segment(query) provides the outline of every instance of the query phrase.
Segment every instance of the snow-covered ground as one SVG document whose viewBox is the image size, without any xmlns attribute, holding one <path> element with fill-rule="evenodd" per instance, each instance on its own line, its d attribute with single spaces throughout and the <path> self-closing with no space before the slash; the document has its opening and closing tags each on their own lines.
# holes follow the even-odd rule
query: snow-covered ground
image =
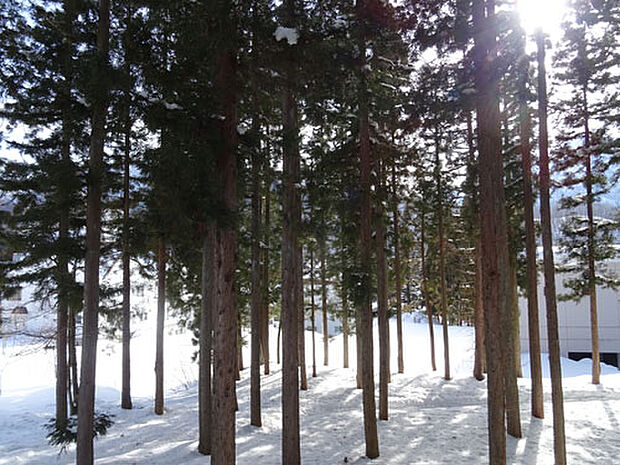
<svg viewBox="0 0 620 465">
<path fill-rule="evenodd" d="M 373 461 L 363 458 L 364 448 L 360 390 L 355 389 L 355 370 L 342 368 L 342 336 L 333 337 L 330 343 L 330 367 L 322 367 L 322 335 L 317 334 L 318 377 L 309 379 L 309 390 L 300 395 L 303 464 L 324 465 L 344 463 L 393 464 L 487 464 L 486 399 L 486 382 L 476 382 L 471 376 L 473 356 L 473 330 L 467 327 L 450 327 L 451 365 L 454 379 L 443 381 L 443 344 L 439 325 L 435 327 L 438 372 L 431 372 L 427 325 L 407 316 L 404 326 L 405 374 L 396 374 L 396 322 L 391 322 L 392 382 L 390 386 L 390 420 L 379 422 L 381 456 Z M 124 411 L 119 408 L 120 388 L 120 344 L 101 341 L 99 345 L 97 380 L 97 409 L 115 415 L 115 423 L 106 436 L 95 441 L 96 464 L 130 465 L 209 464 L 209 459 L 197 453 L 197 366 L 190 361 L 194 349 L 189 332 L 180 332 L 170 323 L 166 337 L 166 413 L 162 416 L 153 415 L 154 358 L 154 333 L 149 323 L 140 326 L 132 345 L 132 388 L 135 410 Z M 54 413 L 54 351 L 25 352 L 23 347 L 13 347 L 9 344 L 0 354 L 0 465 L 29 464 L 69 464 L 75 462 L 74 447 L 62 455 L 46 443 L 43 425 Z M 575 362 L 563 359 L 567 442 L 569 464 L 616 464 L 620 453 L 620 373 L 613 367 L 604 366 L 600 386 L 590 385 L 589 361 Z M 280 370 L 272 360 L 272 374 L 262 377 L 262 404 L 263 428 L 249 426 L 249 370 L 244 370 L 238 385 L 239 411 L 237 415 L 237 462 L 241 464 L 264 465 L 280 463 L 281 408 L 280 403 Z M 545 379 L 545 420 L 531 419 L 529 412 L 530 393 L 529 378 L 519 380 L 524 438 L 507 440 L 508 464 L 553 464 L 553 437 L 549 380 Z M 306 332 L 306 358 L 311 375 L 311 336 Z M 355 345 L 353 337 L 349 344 L 351 365 L 355 366 Z M 522 357 L 525 376 L 529 373 L 527 353 Z M 272 352 L 275 356 L 276 329 L 272 328 Z M 250 350 L 243 350 L 247 368 Z M 542 364 L 548 377 L 547 359 Z"/>
</svg>

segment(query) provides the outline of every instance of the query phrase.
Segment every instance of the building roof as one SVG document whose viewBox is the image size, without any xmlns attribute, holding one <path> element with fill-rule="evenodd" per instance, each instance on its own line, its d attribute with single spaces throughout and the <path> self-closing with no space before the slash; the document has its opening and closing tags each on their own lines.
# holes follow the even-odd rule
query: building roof
<svg viewBox="0 0 620 465">
<path fill-rule="evenodd" d="M 12 310 L 12 314 L 17 315 L 27 315 L 28 313 L 28 311 L 26 307 L 22 306 L 17 306 Z"/>
</svg>

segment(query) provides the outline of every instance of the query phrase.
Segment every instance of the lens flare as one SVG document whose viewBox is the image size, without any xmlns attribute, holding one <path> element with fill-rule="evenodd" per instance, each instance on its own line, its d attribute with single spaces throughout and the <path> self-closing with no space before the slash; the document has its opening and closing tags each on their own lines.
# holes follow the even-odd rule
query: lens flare
<svg viewBox="0 0 620 465">
<path fill-rule="evenodd" d="M 528 33 L 532 33 L 536 28 L 541 28 L 547 33 L 554 35 L 559 33 L 561 24 L 565 10 L 565 0 L 516 0 L 516 6 L 521 18 L 521 23 Z"/>
</svg>

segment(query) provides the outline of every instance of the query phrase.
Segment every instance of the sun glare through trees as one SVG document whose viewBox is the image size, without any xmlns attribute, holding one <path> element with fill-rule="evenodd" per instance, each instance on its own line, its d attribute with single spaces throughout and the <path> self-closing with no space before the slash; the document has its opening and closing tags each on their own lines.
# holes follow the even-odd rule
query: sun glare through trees
<svg viewBox="0 0 620 465">
<path fill-rule="evenodd" d="M 612 464 L 617 457 L 620 416 L 620 119 L 620 2 L 616 0 L 95 0 L 0 0 L 0 464 L 288 465 L 311 464 Z"/>
</svg>

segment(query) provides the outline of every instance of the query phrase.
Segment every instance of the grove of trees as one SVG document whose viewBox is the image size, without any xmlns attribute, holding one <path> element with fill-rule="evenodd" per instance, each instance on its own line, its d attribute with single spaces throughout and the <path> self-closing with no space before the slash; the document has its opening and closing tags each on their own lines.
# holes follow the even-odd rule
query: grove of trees
<svg viewBox="0 0 620 465">
<path fill-rule="evenodd" d="M 618 81 L 620 5 L 612 0 L 569 0 L 563 39 L 553 55 L 553 76 L 560 90 L 548 103 L 545 34 L 526 35 L 513 4 L 491 0 L 355 0 L 226 0 L 28 1 L 0 0 L 0 115 L 9 129 L 2 141 L 22 156 L 0 161 L 0 191 L 13 207 L 0 234 L 4 246 L 20 253 L 17 260 L 0 264 L 4 293 L 26 282 L 36 286 L 38 299 L 52 299 L 56 312 L 56 429 L 66 430 L 70 416 L 77 414 L 77 464 L 92 465 L 97 341 L 101 332 L 119 330 L 123 348 L 121 408 L 132 409 L 130 364 L 132 308 L 130 298 L 133 272 L 157 282 L 157 343 L 153 348 L 156 376 L 154 414 L 165 415 L 164 368 L 166 310 L 173 311 L 197 339 L 199 451 L 217 465 L 235 464 L 236 379 L 241 368 L 242 328 L 249 329 L 251 350 L 251 425 L 261 428 L 261 377 L 282 361 L 282 464 L 301 464 L 299 390 L 308 389 L 306 365 L 316 377 L 315 340 L 325 345 L 323 365 L 328 365 L 329 320 L 337 321 L 344 335 L 344 365 L 348 368 L 350 336 L 355 339 L 366 457 L 381 456 L 377 419 L 389 422 L 390 338 L 397 338 L 397 372 L 408 372 L 403 350 L 402 314 L 418 309 L 428 315 L 433 371 L 436 357 L 443 356 L 446 382 L 451 379 L 448 324 L 475 325 L 476 353 L 473 377 L 487 381 L 490 464 L 506 464 L 506 434 L 522 437 L 517 379 L 520 369 L 518 322 L 520 292 L 527 296 L 532 387 L 531 416 L 544 418 L 537 298 L 538 268 L 543 270 L 551 373 L 556 464 L 566 463 L 566 454 L 550 197 L 554 179 L 573 189 L 562 205 L 570 209 L 584 205 L 586 215 L 567 218 L 560 242 L 571 298 L 589 297 L 592 341 L 592 383 L 600 382 L 596 288 L 619 285 L 616 277 L 605 272 L 604 261 L 617 255 L 613 242 L 619 221 L 596 217 L 596 201 L 618 181 Z M 123 281 L 112 286 L 101 280 L 102 270 L 121 265 Z M 269 353 L 269 322 L 279 322 L 278 354 Z M 80 367 L 76 355 L 76 318 L 83 319 Z M 442 323 L 444 347 L 435 347 L 432 321 Z M 373 316 L 378 318 L 379 348 L 373 347 Z M 312 328 L 312 348 L 304 346 L 305 328 Z M 536 246 L 541 243 L 545 257 L 537 264 Z M 548 115 L 558 127 L 549 139 Z M 396 318 L 397 334 L 388 332 L 391 317 Z M 314 335 L 320 317 L 322 340 Z M 377 406 L 374 372 L 379 373 Z"/>
</svg>

